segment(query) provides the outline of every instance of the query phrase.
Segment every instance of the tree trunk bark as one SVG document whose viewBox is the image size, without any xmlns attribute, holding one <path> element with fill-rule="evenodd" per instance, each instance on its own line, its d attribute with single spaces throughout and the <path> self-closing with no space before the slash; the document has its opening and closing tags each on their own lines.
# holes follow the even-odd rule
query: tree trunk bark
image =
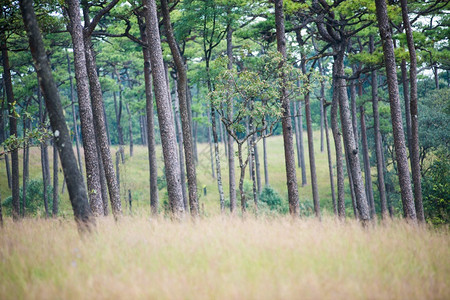
<svg viewBox="0 0 450 300">
<path fill-rule="evenodd" d="M 325 94 L 325 86 L 323 81 L 320 81 L 321 86 L 320 87 L 320 151 L 324 153 L 324 121 L 325 115 L 324 111 L 325 107 L 324 108 Z M 319 73 L 323 76 L 323 70 L 321 62 L 321 59 L 319 59 L 318 62 Z"/>
<path fill-rule="evenodd" d="M 414 186 L 414 195 L 416 215 L 419 222 L 424 223 L 425 220 L 423 208 L 420 165 L 419 155 L 419 139 L 418 106 L 417 83 L 417 61 L 413 35 L 411 25 L 409 20 L 407 2 L 406 0 L 400 0 L 402 9 L 403 25 L 404 23 L 405 28 L 410 59 L 410 83 L 411 91 L 410 89 L 411 129 L 411 142 L 410 147 L 411 167 Z"/>
<path fill-rule="evenodd" d="M 363 225 L 370 219 L 369 209 L 364 189 L 364 184 L 362 178 L 357 144 L 353 133 L 349 106 L 345 80 L 344 77 L 344 62 L 343 64 L 344 56 L 343 45 L 335 47 L 337 51 L 334 62 L 336 74 L 332 75 L 336 77 L 336 88 L 338 89 L 341 123 L 344 140 L 345 153 L 348 160 L 349 171 L 351 174 L 355 194 L 355 198 L 360 219 Z"/>
<path fill-rule="evenodd" d="M 229 134 L 227 135 L 228 147 L 228 155 L 229 177 L 229 189 L 230 207 L 230 211 L 232 214 L 235 212 L 237 199 L 236 198 L 236 191 L 235 164 L 234 141 L 231 135 Z M 226 43 L 227 41 L 227 56 L 228 60 L 227 69 L 231 70 L 233 66 L 232 40 L 232 34 L 233 32 L 230 24 L 229 23 L 227 30 Z M 228 119 L 231 120 L 233 119 L 233 113 L 234 108 L 233 104 L 233 100 L 231 100 L 230 107 L 228 114 Z M 264 156 L 266 154 L 264 148 Z"/>
<path fill-rule="evenodd" d="M 70 91 L 70 96 L 72 113 L 74 129 L 74 134 L 76 143 L 77 159 L 80 171 L 83 177 L 83 170 L 81 157 L 80 146 L 80 142 L 79 138 L 77 122 L 75 106 L 74 95 L 74 90 L 72 77 L 69 54 L 66 48 L 67 69 L 69 75 Z"/>
<path fill-rule="evenodd" d="M 26 207 L 27 187 L 29 175 L 29 147 L 28 143 L 25 138 L 24 142 L 23 157 L 23 172 L 22 193 L 22 197 L 21 216 L 25 218 L 26 212 Z M 26 119 L 24 119 L 23 124 L 23 136 L 25 137 L 29 126 L 28 125 L 29 121 Z"/>
<path fill-rule="evenodd" d="M 177 75 L 177 89 L 181 121 L 182 131 L 182 142 L 184 149 L 186 169 L 187 173 L 189 196 L 189 205 L 192 216 L 197 217 L 199 214 L 199 207 L 197 191 L 197 185 L 195 159 L 191 123 L 192 125 L 190 103 L 188 100 L 188 92 L 187 71 L 182 57 L 179 51 L 177 42 L 175 39 L 170 19 L 169 9 L 167 4 L 167 0 L 162 0 L 161 4 L 163 16 L 164 16 L 163 21 L 165 25 L 166 35 L 176 67 Z M 183 180 L 183 182 L 183 188 L 185 185 Z"/>
<path fill-rule="evenodd" d="M 310 103 L 310 93 L 306 92 L 304 96 L 305 104 L 305 113 L 307 129 L 308 143 L 308 148 L 310 167 L 311 182 L 313 198 L 314 208 L 315 214 L 317 218 L 321 219 L 320 208 L 317 179 L 315 161 L 314 145 L 313 136 L 312 121 Z M 308 81 L 309 79 L 306 69 L 306 58 L 304 53 L 301 53 L 301 66 L 302 72 L 304 76 L 308 76 Z"/>
<path fill-rule="evenodd" d="M 338 124 L 338 111 L 339 107 L 338 100 L 338 91 L 335 87 L 333 90 L 333 96 L 331 110 L 331 124 L 332 132 L 334 140 L 336 160 L 337 183 L 338 199 L 337 197 L 338 214 L 340 219 L 345 219 L 346 214 L 345 209 L 345 200 L 344 171 L 343 167 L 342 150 L 342 146 L 341 133 Z M 336 86 L 336 81 L 333 77 L 333 86 Z M 333 73 L 335 67 L 333 65 Z"/>
<path fill-rule="evenodd" d="M 5 33 L 1 33 L 1 48 L 3 60 L 3 78 L 5 86 L 6 91 L 6 95 L 9 106 L 9 121 L 10 135 L 17 137 L 17 119 L 15 115 L 16 114 L 14 106 L 15 101 L 13 91 L 11 76 L 9 57 L 7 47 Z M 18 148 L 11 150 L 11 169 L 12 207 L 12 212 L 13 220 L 17 221 L 20 216 L 19 182 L 19 167 Z"/>
<path fill-rule="evenodd" d="M 384 0 L 375 0 L 377 17 L 381 39 L 382 40 L 386 71 L 390 103 L 392 124 L 396 157 L 398 168 L 398 174 L 405 217 L 415 222 L 417 218 L 414 203 L 409 171 L 407 157 L 400 105 L 399 93 L 397 80 L 396 67 L 393 42 L 389 26 L 389 21 L 387 13 L 387 7 Z"/>
<path fill-rule="evenodd" d="M 370 216 L 373 220 L 376 216 L 374 200 L 372 181 L 371 174 L 371 170 L 369 154 L 369 150 L 368 146 L 366 129 L 365 118 L 365 114 L 364 107 L 360 105 L 360 113 L 361 135 L 361 141 L 363 152 L 363 157 L 365 173 L 365 179 L 367 190 L 367 194 L 370 211 Z"/>
<path fill-rule="evenodd" d="M 146 22 L 146 28 L 147 32 L 154 89 L 155 93 L 163 152 L 167 185 L 167 189 L 172 213 L 176 219 L 181 219 L 184 214 L 184 207 L 181 186 L 180 172 L 178 158 L 176 154 L 176 143 L 175 130 L 171 113 L 171 105 L 168 98 L 167 87 L 165 83 L 164 67 L 163 63 L 156 6 L 155 0 L 144 0 L 144 5 L 147 8 L 145 12 Z"/>
<path fill-rule="evenodd" d="M 300 138 L 300 128 L 298 123 L 298 119 L 297 112 L 298 114 L 297 108 L 296 101 L 293 101 L 293 115 L 294 123 L 296 144 L 297 152 L 298 167 L 301 168 L 301 157 Z"/>
<path fill-rule="evenodd" d="M 96 68 L 96 64 L 94 59 L 91 38 L 92 37 L 84 35 L 85 52 L 87 67 L 87 71 L 89 80 L 91 96 L 91 101 L 94 117 L 94 127 L 96 135 L 99 139 L 99 144 L 106 180 L 108 185 L 108 189 L 112 212 L 115 218 L 118 219 L 122 214 L 122 210 L 119 190 L 116 178 L 108 140 L 106 132 L 106 127 L 103 112 L 103 100 L 101 88 Z M 100 209 L 103 213 L 103 204 Z"/>
<path fill-rule="evenodd" d="M 126 107 L 129 118 L 128 122 L 129 128 L 129 132 L 130 146 L 129 144 L 130 150 L 130 157 L 134 156 L 133 155 L 133 141 L 132 124 L 132 116 L 129 107 L 128 103 L 126 103 Z"/>
<path fill-rule="evenodd" d="M 380 198 L 381 216 L 383 220 L 387 219 L 388 212 L 387 209 L 387 202 L 385 185 L 384 174 L 383 157 L 383 152 L 381 140 L 380 125 L 380 119 L 378 105 L 378 86 L 377 71 L 373 70 L 371 74 L 372 96 L 372 106 L 374 122 L 374 133 L 375 147 L 377 167 L 377 171 L 378 187 Z M 374 51 L 373 36 L 370 36 L 369 50 L 372 54 Z"/>
<path fill-rule="evenodd" d="M 75 75 L 77 87 L 79 110 L 86 169 L 87 187 L 88 191 L 90 208 L 95 217 L 103 214 L 101 193 L 101 189 L 96 140 L 93 122 L 92 108 L 90 102 L 89 84 L 86 66 L 85 49 L 83 39 L 83 28 L 81 23 L 80 8 L 78 0 L 65 0 L 68 8 L 73 46 Z"/>
<path fill-rule="evenodd" d="M 51 125 L 56 142 L 69 192 L 71 202 L 77 224 L 80 231 L 89 230 L 93 225 L 93 219 L 89 206 L 84 183 L 78 167 L 71 143 L 69 132 L 66 125 L 62 107 L 57 88 L 52 76 L 50 66 L 45 51 L 44 46 L 34 12 L 33 7 L 32 0 L 22 0 L 20 5 L 30 44 L 30 48 L 43 92 L 49 114 Z"/>
<path fill-rule="evenodd" d="M 179 102 L 177 90 L 178 85 L 176 80 L 174 80 L 174 86 L 175 96 L 172 101 L 174 109 L 175 128 L 178 139 L 178 149 L 179 157 L 181 182 L 183 199 L 184 207 L 185 211 L 188 211 L 188 206 L 186 186 L 185 181 L 186 183 L 186 177 L 185 166 L 184 161 L 185 161 L 183 149 L 183 136 L 179 110 Z M 170 88 L 168 85 L 168 91 Z M 171 98 L 169 93 L 169 99 Z"/>
<path fill-rule="evenodd" d="M 300 100 L 298 103 L 298 109 L 297 113 L 298 117 L 299 129 L 300 150 L 300 154 L 301 176 L 302 186 L 308 185 L 307 184 L 306 166 L 305 157 L 304 145 L 303 134 L 303 120 L 302 103 Z"/>
<path fill-rule="evenodd" d="M 157 169 L 156 148 L 155 137 L 153 103 L 153 96 L 152 87 L 150 53 L 148 47 L 142 47 L 144 62 L 144 72 L 145 86 L 146 104 L 147 142 L 149 162 L 150 190 L 150 206 L 152 215 L 157 215 L 159 204 L 158 194 L 157 177 Z M 140 28 L 142 40 L 148 44 L 148 35 L 144 24 Z"/>
<path fill-rule="evenodd" d="M 299 199 L 295 165 L 294 152 L 292 133 L 292 127 L 290 115 L 290 109 L 289 100 L 286 89 L 283 87 L 280 92 L 283 113 L 282 118 L 282 123 L 285 159 L 286 177 L 288 191 L 289 211 L 292 216 L 299 216 Z M 285 32 L 283 6 L 283 0 L 275 0 L 275 19 L 276 27 L 277 49 L 282 55 L 284 60 L 286 60 L 286 49 Z M 286 75 L 282 72 L 282 81 L 286 81 Z"/>
<path fill-rule="evenodd" d="M 332 200 L 334 215 L 337 216 L 338 214 L 337 204 L 336 200 L 335 189 L 333 171 L 333 167 L 331 155 L 331 150 L 329 136 L 327 115 L 326 106 L 323 107 L 324 115 L 324 126 L 326 139 L 327 151 L 327 155 L 329 171 L 330 183 L 331 190 Z M 323 103 L 326 101 L 322 100 L 321 102 Z"/>
<path fill-rule="evenodd" d="M 53 217 L 57 217 L 59 209 L 58 200 L 59 197 L 58 192 L 59 181 L 58 180 L 58 158 L 56 142 L 55 140 L 53 143 L 53 198 L 52 215 Z"/>
<path fill-rule="evenodd" d="M 407 145 L 411 153 L 411 151 L 410 147 L 412 134 L 411 127 L 411 113 L 410 108 L 409 87 L 409 82 L 407 69 L 406 60 L 402 58 L 401 65 L 401 72 L 403 91 L 405 109 L 406 129 Z"/>
<path fill-rule="evenodd" d="M 263 150 L 264 168 L 265 182 L 265 186 L 269 186 L 270 185 L 269 180 L 268 161 L 267 150 L 266 140 L 266 137 L 263 137 Z"/>
</svg>

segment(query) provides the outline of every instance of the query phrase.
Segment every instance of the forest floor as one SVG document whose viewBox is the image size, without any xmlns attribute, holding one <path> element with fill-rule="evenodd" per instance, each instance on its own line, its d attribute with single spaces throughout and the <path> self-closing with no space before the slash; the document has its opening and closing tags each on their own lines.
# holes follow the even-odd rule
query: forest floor
<svg viewBox="0 0 450 300">
<path fill-rule="evenodd" d="M 250 217 L 208 216 L 193 222 L 190 218 L 180 222 L 174 222 L 162 217 L 151 219 L 145 213 L 126 216 L 116 224 L 111 217 L 99 219 L 95 231 L 81 238 L 72 219 L 26 219 L 14 224 L 9 217 L 0 233 L 0 299 L 270 299 L 448 299 L 450 295 L 450 242 L 448 229 L 430 229 L 409 225 L 399 220 L 364 229 L 356 222 L 348 219 L 344 224 L 328 216 L 320 222 L 312 218 L 294 220 L 289 217 Z"/>
</svg>

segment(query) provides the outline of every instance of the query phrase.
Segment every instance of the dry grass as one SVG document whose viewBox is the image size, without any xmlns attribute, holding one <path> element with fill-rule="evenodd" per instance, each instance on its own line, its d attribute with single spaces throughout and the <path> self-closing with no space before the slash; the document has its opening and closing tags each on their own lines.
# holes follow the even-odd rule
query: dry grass
<svg viewBox="0 0 450 300">
<path fill-rule="evenodd" d="M 26 219 L 14 224 L 9 218 L 0 233 L 0 299 L 206 299 L 274 299 L 278 298 L 325 299 L 445 299 L 450 298 L 450 242 L 448 230 L 434 230 L 413 227 L 399 221 L 367 229 L 352 221 L 341 223 L 327 217 L 320 223 L 313 219 L 293 220 L 287 217 L 248 219 L 214 216 L 196 221 L 172 222 L 164 218 L 150 219 L 145 216 L 124 217 L 117 225 L 111 218 L 100 219 L 95 233 L 80 239 L 73 221 L 65 219 L 51 220 Z"/>
</svg>

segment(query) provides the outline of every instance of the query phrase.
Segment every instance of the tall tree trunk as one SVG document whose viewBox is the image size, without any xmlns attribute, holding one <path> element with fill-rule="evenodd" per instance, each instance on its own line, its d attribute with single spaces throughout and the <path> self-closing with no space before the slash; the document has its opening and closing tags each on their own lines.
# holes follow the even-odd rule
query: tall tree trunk
<svg viewBox="0 0 450 300">
<path fill-rule="evenodd" d="M 406 0 L 401 0 L 403 23 L 405 28 L 410 59 L 410 83 L 411 91 L 410 89 L 411 113 L 411 141 L 410 150 L 412 175 L 414 184 L 414 194 L 415 206 L 417 218 L 421 224 L 425 222 L 422 199 L 421 177 L 420 166 L 419 153 L 418 106 L 417 83 L 417 61 L 415 48 L 411 25 L 409 20 L 407 2 Z"/>
<path fill-rule="evenodd" d="M 5 116 L 4 111 L 7 106 L 7 101 L 3 101 L 2 103 L 2 107 L 0 109 L 0 143 L 1 145 L 4 141 L 6 137 L 5 136 L 5 122 L 4 124 Z M 6 173 L 8 188 L 11 189 L 11 175 L 9 161 L 9 157 L 7 152 L 5 152 L 4 156 Z M 4 93 L 3 98 L 6 99 L 5 92 L 6 88 L 3 89 Z M 3 82 L 4 84 L 4 79 Z"/>
<path fill-rule="evenodd" d="M 84 34 L 84 39 L 86 62 L 87 70 L 89 81 L 91 97 L 92 110 L 94 117 L 94 125 L 95 133 L 98 138 L 101 156 L 105 173 L 106 180 L 108 185 L 108 189 L 112 212 L 116 219 L 122 215 L 122 210 L 119 189 L 115 173 L 109 145 L 103 111 L 103 100 L 101 88 L 96 68 L 96 64 L 94 59 L 91 39 L 90 35 Z M 89 20 L 85 19 L 85 26 L 87 26 Z M 103 213 L 103 204 L 100 208 Z"/>
<path fill-rule="evenodd" d="M 230 134 L 227 135 L 228 149 L 228 156 L 229 178 L 229 188 L 230 208 L 230 212 L 234 213 L 236 206 L 236 193 L 235 162 L 234 155 L 235 157 L 234 148 L 234 140 Z M 228 24 L 226 40 L 227 44 L 227 54 L 228 62 L 227 66 L 228 70 L 231 70 L 233 66 L 232 40 L 232 34 L 233 32 L 230 24 L 229 26 Z M 230 106 L 228 113 L 228 119 L 231 120 L 233 119 L 233 113 L 234 108 L 233 103 L 235 103 L 231 99 L 229 107 Z M 265 150 L 264 148 L 264 155 L 266 155 Z"/>
<path fill-rule="evenodd" d="M 314 208 L 315 214 L 317 218 L 321 219 L 320 208 L 319 196 L 315 162 L 314 144 L 313 137 L 312 121 L 310 103 L 310 93 L 306 92 L 304 96 L 305 104 L 305 113 L 307 129 L 308 143 L 308 148 L 310 167 L 311 182 L 313 198 Z M 308 82 L 309 78 L 306 71 L 306 58 L 304 53 L 302 53 L 301 66 L 302 72 L 304 76 L 308 76 Z"/>
<path fill-rule="evenodd" d="M 178 45 L 175 39 L 171 25 L 169 9 L 167 4 L 167 0 L 162 0 L 161 2 L 163 17 L 163 21 L 165 25 L 166 35 L 176 67 L 177 75 L 177 88 L 183 139 L 183 143 L 185 158 L 185 162 L 187 174 L 189 195 L 189 203 L 191 215 L 195 217 L 199 215 L 199 207 L 197 191 L 197 185 L 195 159 L 191 125 L 192 123 L 191 116 L 190 101 L 188 101 L 188 92 L 187 71 L 182 57 L 179 51 Z"/>
<path fill-rule="evenodd" d="M 180 168 L 181 174 L 180 172 L 184 207 L 185 211 L 188 211 L 188 206 L 186 186 L 185 181 L 186 183 L 186 174 L 185 170 L 183 146 L 183 136 L 179 110 L 179 102 L 177 90 L 177 85 L 178 85 L 176 80 L 174 80 L 174 89 L 175 95 L 172 101 L 174 109 L 175 128 L 178 139 L 178 148 Z M 170 86 L 168 84 L 168 90 L 170 90 Z M 171 97 L 169 93 L 169 100 Z"/>
<path fill-rule="evenodd" d="M 292 133 L 292 127 L 290 115 L 290 108 L 288 95 L 285 87 L 282 87 L 280 93 L 283 112 L 282 119 L 283 138 L 284 144 L 285 163 L 286 171 L 286 178 L 288 191 L 289 211 L 292 216 L 299 216 L 299 199 L 295 165 L 294 152 Z M 275 19 L 276 27 L 277 49 L 282 55 L 284 60 L 286 60 L 286 52 L 285 29 L 284 23 L 283 0 L 275 0 Z M 286 82 L 286 75 L 283 71 L 281 80 Z"/>
<path fill-rule="evenodd" d="M 265 182 L 265 186 L 269 186 L 269 179 L 268 162 L 267 148 L 266 141 L 266 137 L 263 137 L 263 152 L 264 168 Z"/>
<path fill-rule="evenodd" d="M 45 215 L 47 219 L 49 217 L 48 200 L 48 188 L 50 180 L 49 175 L 49 171 L 47 171 L 48 161 L 47 141 L 46 143 L 45 139 L 40 145 L 41 165 L 43 185 L 43 199 L 44 201 Z M 38 87 L 38 91 L 39 113 L 39 122 L 40 122 L 39 126 L 43 127 L 45 122 L 44 110 L 43 106 L 43 102 L 41 98 L 41 93 L 39 85 Z"/>
<path fill-rule="evenodd" d="M 293 101 L 293 118 L 294 122 L 296 145 L 297 153 L 298 167 L 301 168 L 301 157 L 300 138 L 300 128 L 298 123 L 298 119 L 297 112 L 298 114 L 297 108 L 296 101 Z"/>
<path fill-rule="evenodd" d="M 258 148 L 256 142 L 256 134 L 254 137 L 253 144 L 254 142 L 253 148 L 255 160 L 255 168 L 256 176 L 257 188 L 258 194 L 260 194 L 262 190 L 262 184 L 260 166 L 260 162 Z"/>
<path fill-rule="evenodd" d="M 405 217 L 414 221 L 417 219 L 416 214 L 412 191 L 409 171 L 407 157 L 400 105 L 399 93 L 397 80 L 396 67 L 393 42 L 389 26 L 389 21 L 387 13 L 387 6 L 385 0 L 375 0 L 377 17 L 381 39 L 382 40 L 386 71 L 391 112 L 391 119 L 393 131 L 394 143 L 396 157 L 398 168 L 398 174 Z"/>
<path fill-rule="evenodd" d="M 333 167 L 331 155 L 331 150 L 329 136 L 327 115 L 326 106 L 323 107 L 324 115 L 324 126 L 326 138 L 327 152 L 328 165 L 329 169 L 330 184 L 331 190 L 332 200 L 334 215 L 337 216 L 338 214 L 337 204 L 336 200 L 333 171 Z M 320 102 L 325 103 L 324 99 Z"/>
<path fill-rule="evenodd" d="M 355 80 L 353 80 L 352 79 L 350 88 L 351 102 L 351 113 L 352 127 L 354 136 L 356 143 L 358 147 L 359 135 L 357 123 L 357 113 L 356 94 L 356 87 Z M 355 69 L 353 73 L 357 72 L 356 71 Z"/>
<path fill-rule="evenodd" d="M 301 172 L 301 176 L 302 186 L 308 185 L 307 184 L 306 166 L 305 157 L 304 143 L 303 136 L 303 116 L 302 103 L 300 100 L 298 103 L 298 109 L 297 114 L 298 118 L 299 130 L 300 150 L 300 158 Z"/>
<path fill-rule="evenodd" d="M 323 81 L 320 81 L 321 86 L 320 87 L 320 151 L 324 153 L 324 122 L 325 114 L 324 109 L 325 109 L 324 105 L 325 97 L 325 86 Z M 323 75 L 323 70 L 321 62 L 321 59 L 319 59 L 318 62 L 319 73 Z"/>
<path fill-rule="evenodd" d="M 66 48 L 67 69 L 69 75 L 70 91 L 70 96 L 72 113 L 74 129 L 74 133 L 76 144 L 77 158 L 80 171 L 83 177 L 83 170 L 81 157 L 80 146 L 80 142 L 79 138 L 77 122 L 75 106 L 74 95 L 74 90 L 72 77 L 69 54 Z"/>
<path fill-rule="evenodd" d="M 333 96 L 331 110 L 331 126 L 334 140 L 336 160 L 337 183 L 338 199 L 337 197 L 338 214 L 340 219 L 345 219 L 345 195 L 343 159 L 341 134 L 338 124 L 338 108 L 339 110 L 338 97 L 339 97 L 337 88 L 333 88 Z M 333 77 L 333 86 L 336 87 L 336 81 Z M 333 65 L 333 73 L 335 67 Z"/>
<path fill-rule="evenodd" d="M 43 92 L 50 120 L 51 125 L 56 142 L 69 192 L 70 199 L 76 220 L 80 231 L 91 228 L 93 221 L 86 194 L 86 189 L 79 169 L 78 169 L 76 160 L 71 143 L 69 132 L 66 125 L 62 107 L 57 88 L 52 76 L 50 65 L 47 59 L 42 39 L 36 19 L 33 8 L 32 0 L 22 0 L 20 5 L 30 44 L 30 48 Z"/>
<path fill-rule="evenodd" d="M 117 97 L 115 92 L 113 92 L 113 96 L 114 104 L 116 119 L 117 129 L 118 139 L 119 149 L 121 156 L 122 163 L 124 163 L 124 146 L 123 129 L 121 125 L 121 118 L 123 109 L 122 92 L 123 86 L 122 88 L 121 78 L 119 73 L 115 65 L 114 66 L 114 73 L 117 78 L 118 86 L 119 84 L 119 104 L 117 104 Z"/>
<path fill-rule="evenodd" d="M 97 149 L 98 161 L 100 180 L 101 189 L 102 201 L 103 213 L 98 215 L 102 215 L 106 216 L 109 214 L 108 209 L 108 194 L 106 178 L 103 163 L 101 157 L 98 140 L 97 143 Z"/>
<path fill-rule="evenodd" d="M 75 77 L 76 79 L 78 99 L 80 119 L 85 161 L 87 184 L 90 208 L 95 216 L 103 215 L 100 178 L 98 163 L 97 146 L 94 128 L 92 110 L 90 100 L 89 84 L 86 66 L 85 49 L 83 39 L 83 29 L 81 21 L 79 0 L 65 0 L 68 7 L 68 12 L 70 19 L 70 28 L 73 45 Z"/>
<path fill-rule="evenodd" d="M 134 156 L 133 155 L 133 141 L 132 124 L 132 116 L 129 107 L 128 103 L 126 103 L 126 107 L 129 118 L 128 122 L 129 128 L 129 132 L 130 146 L 129 144 L 130 150 L 130 157 Z"/>
<path fill-rule="evenodd" d="M 152 215 L 156 215 L 158 212 L 159 201 L 158 197 L 157 174 L 156 144 L 155 141 L 154 118 L 153 107 L 153 98 L 152 87 L 150 53 L 148 47 L 143 47 L 144 67 L 145 89 L 146 101 L 147 135 L 147 142 L 149 162 L 150 188 L 150 203 L 151 211 Z M 141 33 L 142 39 L 148 43 L 147 32 L 144 27 L 141 27 Z"/>
<path fill-rule="evenodd" d="M 148 41 L 152 71 L 154 88 L 156 99 L 161 138 L 162 147 L 165 165 L 166 180 L 170 206 L 173 214 L 175 218 L 182 218 L 184 214 L 184 207 L 181 186 L 180 172 L 178 158 L 176 154 L 176 144 L 175 129 L 173 125 L 171 110 L 171 105 L 168 98 L 167 86 L 165 82 L 164 68 L 161 47 L 158 22 L 156 5 L 155 0 L 144 0 L 144 6 L 147 8 L 145 12 Z"/>
<path fill-rule="evenodd" d="M 358 152 L 358 148 L 356 142 L 355 137 L 353 133 L 349 106 L 345 80 L 344 77 L 344 56 L 343 45 L 335 47 L 337 52 L 334 58 L 335 69 L 336 84 L 335 88 L 338 89 L 341 125 L 344 139 L 344 144 L 346 156 L 348 160 L 349 170 L 351 173 L 355 195 L 356 202 L 360 220 L 361 220 L 364 225 L 370 218 L 369 209 L 364 189 L 364 185 L 362 177 Z"/>
<path fill-rule="evenodd" d="M 386 219 L 388 214 L 387 207 L 387 202 L 385 184 L 384 178 L 383 153 L 382 145 L 381 141 L 380 124 L 380 119 L 378 105 L 378 85 L 377 72 L 375 68 L 371 73 L 372 97 L 372 106 L 374 122 L 374 130 L 375 150 L 376 154 L 377 170 L 378 188 L 380 196 L 380 200 L 381 214 L 382 219 Z M 370 36 L 369 50 L 372 54 L 374 51 L 373 36 Z"/>
<path fill-rule="evenodd" d="M 212 131 L 211 126 L 207 126 L 208 128 L 208 140 L 210 157 L 211 173 L 213 179 L 217 178 L 216 177 L 215 173 L 214 160 L 213 150 L 212 141 Z M 208 116 L 209 122 L 211 122 L 211 117 L 210 112 L 207 112 Z"/>
<path fill-rule="evenodd" d="M 26 139 L 24 139 L 23 160 L 23 172 L 22 193 L 22 199 L 21 216 L 25 218 L 26 212 L 26 202 L 27 192 L 26 194 L 29 175 L 29 147 L 28 143 Z M 29 128 L 28 129 L 29 120 L 25 119 L 24 118 L 23 125 L 23 134 L 25 138 L 26 134 L 26 133 Z"/>
<path fill-rule="evenodd" d="M 59 209 L 58 200 L 59 197 L 58 192 L 59 181 L 58 180 L 58 158 L 56 142 L 55 140 L 53 143 L 53 196 L 52 215 L 53 217 L 57 217 Z"/>
<path fill-rule="evenodd" d="M 367 194 L 370 211 L 370 216 L 372 219 L 376 217 L 373 190 L 371 174 L 370 170 L 371 170 L 367 137 L 365 119 L 365 114 L 364 107 L 360 105 L 360 113 L 361 135 L 361 141 L 363 153 L 363 157 L 365 173 L 365 178 L 367 190 Z"/>
<path fill-rule="evenodd" d="M 17 120 L 15 114 L 16 114 L 14 106 L 15 102 L 12 83 L 11 78 L 11 71 L 5 33 L 1 33 L 1 38 L 0 45 L 2 53 L 3 69 L 3 78 L 5 86 L 6 91 L 6 95 L 9 107 L 9 123 L 10 135 L 17 137 Z M 12 214 L 14 220 L 18 220 L 20 216 L 19 182 L 19 167 L 18 148 L 11 150 L 11 169 L 12 207 Z"/>
<path fill-rule="evenodd" d="M 406 129 L 407 145 L 411 153 L 411 151 L 410 147 L 412 134 L 411 127 L 411 113 L 410 108 L 409 87 L 409 82 L 407 68 L 406 60 L 402 58 L 401 65 L 401 72 L 403 91 L 405 109 Z"/>
</svg>

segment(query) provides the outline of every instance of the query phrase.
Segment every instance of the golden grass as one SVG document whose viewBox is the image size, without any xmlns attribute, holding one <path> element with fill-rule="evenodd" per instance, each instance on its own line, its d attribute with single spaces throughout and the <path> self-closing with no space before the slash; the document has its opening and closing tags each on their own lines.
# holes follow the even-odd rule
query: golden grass
<svg viewBox="0 0 450 300">
<path fill-rule="evenodd" d="M 117 224 L 110 218 L 99 219 L 96 231 L 81 240 L 71 219 L 44 220 L 28 219 L 15 223 L 8 218 L 4 228 L 0 230 L 0 299 L 251 299 L 448 299 L 450 295 L 450 242 L 448 229 L 434 230 L 414 227 L 398 221 L 365 230 L 355 221 L 340 223 L 331 218 L 326 218 L 320 223 L 314 219 L 293 220 L 289 217 L 257 218 L 249 217 L 245 220 L 223 216 L 213 216 L 194 221 L 173 222 L 163 218 L 149 219 L 145 212 L 133 217 L 125 217 Z"/>
</svg>

